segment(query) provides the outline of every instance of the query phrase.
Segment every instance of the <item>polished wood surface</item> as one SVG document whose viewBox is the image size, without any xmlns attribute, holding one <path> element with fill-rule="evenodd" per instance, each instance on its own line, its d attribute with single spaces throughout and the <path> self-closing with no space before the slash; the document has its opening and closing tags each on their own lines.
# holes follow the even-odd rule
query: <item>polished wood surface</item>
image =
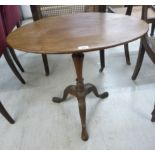
<svg viewBox="0 0 155 155">
<path fill-rule="evenodd" d="M 80 14 L 64 16 L 52 17 L 45 18 L 30 24 L 24 26 L 16 30 L 8 36 L 7 40 L 8 44 L 14 48 L 25 51 L 37 53 L 43 53 L 48 54 L 46 53 L 56 54 L 80 52 L 99 50 L 110 47 L 112 47 L 126 43 L 136 39 L 140 37 L 145 34 L 148 30 L 148 25 L 144 21 L 136 19 L 136 18 L 128 16 L 108 13 L 78 13 Z"/>
</svg>

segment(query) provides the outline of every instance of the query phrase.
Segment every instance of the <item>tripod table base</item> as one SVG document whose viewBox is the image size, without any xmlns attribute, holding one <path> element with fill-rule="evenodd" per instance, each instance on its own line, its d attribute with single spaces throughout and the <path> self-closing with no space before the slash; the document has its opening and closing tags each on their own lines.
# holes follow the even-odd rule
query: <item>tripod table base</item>
<svg viewBox="0 0 155 155">
<path fill-rule="evenodd" d="M 76 97 L 78 101 L 79 106 L 80 118 L 81 116 L 82 130 L 81 137 L 84 141 L 88 140 L 88 135 L 86 127 L 85 118 L 86 120 L 86 106 L 85 99 L 88 94 L 92 92 L 93 92 L 95 96 L 103 99 L 107 97 L 108 97 L 108 92 L 105 92 L 101 94 L 99 94 L 95 86 L 94 85 L 89 83 L 84 85 L 84 89 L 82 91 L 78 91 L 78 87 L 75 85 L 71 85 L 67 87 L 64 91 L 63 96 L 62 98 L 56 97 L 53 98 L 53 102 L 60 103 L 64 101 L 65 101 L 65 100 L 69 94 L 70 94 Z"/>
<path fill-rule="evenodd" d="M 92 84 L 88 83 L 89 84 L 84 84 L 82 76 L 82 71 L 84 55 L 83 53 L 74 53 L 76 54 L 72 54 L 72 56 L 74 64 L 77 77 L 76 80 L 76 85 L 71 85 L 67 87 L 64 91 L 63 97 L 62 98 L 56 97 L 53 98 L 53 102 L 60 103 L 64 101 L 67 97 L 69 93 L 70 94 L 76 97 L 78 101 L 80 117 L 81 118 L 82 130 L 81 137 L 84 141 L 88 140 L 88 135 L 86 127 L 86 106 L 85 99 L 88 94 L 92 92 L 93 92 L 95 96 L 103 99 L 107 97 L 108 97 L 108 92 L 105 92 L 101 94 L 99 94 L 96 87 Z"/>
</svg>

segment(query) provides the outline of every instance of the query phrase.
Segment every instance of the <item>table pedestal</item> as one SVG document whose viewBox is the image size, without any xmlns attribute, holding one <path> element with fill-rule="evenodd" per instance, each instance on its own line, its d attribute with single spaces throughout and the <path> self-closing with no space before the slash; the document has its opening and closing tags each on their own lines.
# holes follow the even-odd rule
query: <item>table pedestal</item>
<svg viewBox="0 0 155 155">
<path fill-rule="evenodd" d="M 64 101 L 67 97 L 69 93 L 70 94 L 76 97 L 78 101 L 80 117 L 81 118 L 82 130 L 81 137 L 84 141 L 88 140 L 88 135 L 86 127 L 86 106 L 85 99 L 88 94 L 92 92 L 93 92 L 95 96 L 103 99 L 107 97 L 108 97 L 108 92 L 105 92 L 101 94 L 99 94 L 96 87 L 92 84 L 88 83 L 89 84 L 84 84 L 84 79 L 82 77 L 82 72 L 83 64 L 84 54 L 82 53 L 74 53 L 76 54 L 72 54 L 72 56 L 76 72 L 77 76 L 76 83 L 76 85 L 71 85 L 66 88 L 65 87 L 64 93 L 62 98 L 55 97 L 53 98 L 53 102 L 59 103 Z"/>
</svg>

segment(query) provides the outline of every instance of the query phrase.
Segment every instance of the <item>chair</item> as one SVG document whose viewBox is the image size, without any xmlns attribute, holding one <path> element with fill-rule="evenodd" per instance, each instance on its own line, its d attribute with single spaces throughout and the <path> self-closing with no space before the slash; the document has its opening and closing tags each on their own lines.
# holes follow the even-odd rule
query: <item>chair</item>
<svg viewBox="0 0 155 155">
<path fill-rule="evenodd" d="M 155 26 L 155 22 L 153 22 L 151 27 L 151 31 L 150 35 L 153 36 L 154 34 Z M 155 5 L 152 5 L 151 8 L 154 12 L 155 10 Z"/>
<path fill-rule="evenodd" d="M 151 36 L 149 36 L 148 34 L 143 37 L 142 38 L 140 42 L 139 52 L 136 64 L 133 75 L 132 76 L 132 80 L 136 80 L 137 77 L 141 67 L 143 60 L 145 52 L 146 52 L 154 64 L 155 64 L 155 38 Z M 142 9 L 142 19 L 146 21 L 148 23 L 153 23 L 155 20 L 155 15 L 153 18 L 153 16 L 148 18 L 149 12 L 149 6 L 147 5 L 145 6 L 143 6 Z"/>
<path fill-rule="evenodd" d="M 99 71 L 102 72 L 105 66 L 105 59 L 104 50 L 103 50 L 101 51 L 100 52 L 100 61 L 101 67 Z M 124 44 L 124 47 L 125 53 L 126 62 L 129 66 L 131 63 L 130 62 L 129 49 L 128 44 Z M 127 12 L 124 14 L 128 15 L 131 15 L 132 10 L 132 6 L 127 6 L 127 10 L 126 8 L 122 8 Z M 107 7 L 107 11 L 111 13 L 116 13 L 114 9 L 112 7 L 108 6 Z M 105 10 L 102 12 L 105 12 L 106 8 Z"/>
<path fill-rule="evenodd" d="M 23 78 L 22 78 L 20 74 L 16 68 L 14 63 L 10 55 L 9 50 L 7 47 L 6 38 L 6 36 L 4 28 L 2 19 L 1 14 L 0 12 L 0 58 L 2 55 L 3 54 L 9 66 L 12 70 L 13 72 L 20 81 L 24 84 L 25 84 L 25 82 Z"/>
<path fill-rule="evenodd" d="M 54 16 L 63 15 L 73 14 L 83 12 L 93 12 L 97 11 L 101 12 L 105 12 L 105 6 L 99 7 L 101 6 L 87 5 L 30 5 L 33 18 L 34 21 L 50 16 Z M 49 70 L 47 56 L 46 54 L 42 54 L 42 56 L 44 64 L 46 74 L 49 74 Z M 103 55 L 103 51 L 101 51 L 100 54 L 102 56 L 102 60 L 104 56 Z M 103 67 L 104 65 L 103 60 L 102 62 L 101 61 Z"/>
<path fill-rule="evenodd" d="M 13 119 L 6 110 L 2 104 L 0 100 L 0 113 L 12 124 L 16 123 L 15 122 Z"/>
<path fill-rule="evenodd" d="M 131 5 L 127 5 L 124 7 L 114 8 L 110 6 L 107 6 L 107 8 L 108 12 L 112 13 L 116 13 L 129 15 L 134 16 L 138 18 L 141 18 L 142 6 L 135 6 Z M 128 44 L 124 44 L 125 55 L 126 59 L 126 63 L 129 65 L 131 64 L 130 62 L 129 49 Z M 149 19 L 153 18 L 154 16 L 155 18 L 155 13 L 152 8 L 149 7 L 148 10 L 148 15 Z M 152 34 L 154 29 L 155 23 L 155 22 L 151 20 L 148 20 L 148 23 L 152 24 L 152 28 L 151 35 L 154 35 Z M 101 71 L 102 73 L 102 71 L 104 67 L 101 65 L 100 73 Z M 101 57 L 101 61 L 105 60 L 104 59 L 104 58 L 102 59 Z"/>
<path fill-rule="evenodd" d="M 6 58 L 7 62 L 8 60 L 9 66 L 11 66 L 11 68 L 15 66 L 12 65 L 13 64 L 12 61 L 8 55 L 8 51 L 4 52 L 6 51 L 5 50 L 6 47 L 5 34 L 2 21 L 1 14 L 0 15 L 0 37 L 1 35 L 0 40 L 0 58 L 2 54 L 4 54 Z M 12 125 L 14 122 L 14 121 L 8 113 L 2 104 L 0 100 L 0 112 Z M 3 53 L 5 52 L 5 54 Z M 10 62 L 11 60 L 11 64 Z"/>
<path fill-rule="evenodd" d="M 131 16 L 134 16 L 138 18 L 141 18 L 142 10 L 142 6 L 132 6 L 132 11 Z M 155 6 L 151 5 L 153 6 L 149 6 L 148 11 L 148 18 L 151 18 L 155 16 Z M 155 23 L 152 21 L 148 21 L 149 24 L 151 24 L 151 31 L 150 35 L 153 36 L 154 35 Z M 123 9 L 119 8 L 114 10 L 118 13 L 119 13 L 123 11 Z"/>
<path fill-rule="evenodd" d="M 141 67 L 143 60 L 145 52 L 146 52 L 154 64 L 155 64 L 155 38 L 147 34 L 145 35 L 141 38 L 139 50 L 138 56 L 136 64 L 133 75 L 132 76 L 132 80 L 135 80 L 137 77 Z M 149 16 L 148 18 L 149 12 L 149 8 L 151 8 L 147 5 L 146 5 L 142 7 L 142 17 L 140 17 L 148 23 L 153 23 L 155 20 L 155 16 L 150 18 Z M 151 114 L 152 114 L 151 122 L 155 122 L 155 106 L 154 104 L 154 108 Z"/>
<path fill-rule="evenodd" d="M 6 36 L 13 30 L 15 26 L 20 27 L 21 23 L 21 15 L 19 6 L 15 5 L 2 5 L 1 7 L 0 5 L 0 10 L 3 21 L 3 23 L 5 31 Z M 10 52 L 14 60 L 21 71 L 24 72 L 24 70 L 19 61 L 15 53 L 14 49 L 9 46 L 8 47 L 10 50 Z"/>
</svg>

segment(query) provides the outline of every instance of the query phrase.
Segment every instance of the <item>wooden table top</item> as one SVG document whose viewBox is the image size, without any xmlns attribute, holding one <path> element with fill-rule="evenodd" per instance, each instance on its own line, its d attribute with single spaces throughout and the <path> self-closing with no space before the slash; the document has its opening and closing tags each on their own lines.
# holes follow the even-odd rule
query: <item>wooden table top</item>
<svg viewBox="0 0 155 155">
<path fill-rule="evenodd" d="M 148 30 L 148 26 L 145 22 L 134 17 L 117 14 L 107 13 L 80 13 L 75 15 L 63 16 L 57 16 L 45 18 L 40 20 L 21 27 L 15 30 L 14 32 L 10 33 L 7 39 L 8 44 L 12 47 L 19 50 L 35 53 L 56 54 L 65 54 L 77 52 L 85 52 L 97 50 L 112 47 L 126 43 L 134 40 L 144 35 Z"/>
</svg>

